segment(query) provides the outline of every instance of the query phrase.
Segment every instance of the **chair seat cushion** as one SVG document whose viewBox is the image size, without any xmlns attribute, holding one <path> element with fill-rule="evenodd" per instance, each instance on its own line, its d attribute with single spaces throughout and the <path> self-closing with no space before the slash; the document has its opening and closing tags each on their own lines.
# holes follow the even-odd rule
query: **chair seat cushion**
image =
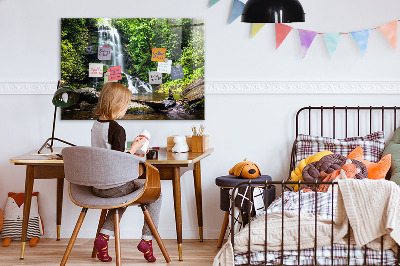
<svg viewBox="0 0 400 266">
<path fill-rule="evenodd" d="M 137 197 L 143 190 L 144 186 L 137 190 L 127 195 L 121 197 L 109 198 L 104 198 L 96 196 L 92 192 L 92 187 L 88 186 L 79 185 L 70 183 L 70 194 L 73 200 L 79 205 L 90 207 L 99 208 L 112 207 L 120 205 L 131 201 Z M 135 180 L 135 182 L 140 182 L 144 183 L 146 180 Z"/>
</svg>

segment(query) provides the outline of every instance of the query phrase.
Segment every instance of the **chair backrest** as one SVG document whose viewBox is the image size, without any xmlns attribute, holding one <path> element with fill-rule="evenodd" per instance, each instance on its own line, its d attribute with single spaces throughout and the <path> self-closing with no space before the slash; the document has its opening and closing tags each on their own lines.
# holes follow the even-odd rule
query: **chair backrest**
<svg viewBox="0 0 400 266">
<path fill-rule="evenodd" d="M 72 183 L 80 185 L 101 187 L 104 186 L 116 186 L 121 185 L 138 177 L 139 175 L 139 163 L 144 161 L 144 158 L 139 157 L 123 152 L 94 147 L 75 146 L 62 149 L 62 153 L 64 164 L 65 179 Z"/>
</svg>

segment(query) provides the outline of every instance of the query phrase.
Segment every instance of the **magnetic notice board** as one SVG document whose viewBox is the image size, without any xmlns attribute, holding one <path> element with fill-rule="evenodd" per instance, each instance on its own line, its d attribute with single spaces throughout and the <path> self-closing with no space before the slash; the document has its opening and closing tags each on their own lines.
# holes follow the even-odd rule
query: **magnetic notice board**
<svg viewBox="0 0 400 266">
<path fill-rule="evenodd" d="M 205 20 L 201 18 L 62 18 L 61 22 L 61 79 L 81 94 L 78 104 L 62 110 L 62 119 L 95 119 L 94 111 L 96 107 L 98 97 L 105 82 L 120 82 L 129 88 L 132 92 L 132 101 L 124 119 L 179 120 L 204 120 L 204 37 Z"/>
</svg>

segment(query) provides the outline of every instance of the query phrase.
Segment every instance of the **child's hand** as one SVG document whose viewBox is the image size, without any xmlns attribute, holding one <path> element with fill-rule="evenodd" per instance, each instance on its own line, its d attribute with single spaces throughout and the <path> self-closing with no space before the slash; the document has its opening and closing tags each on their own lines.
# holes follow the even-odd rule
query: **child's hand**
<svg viewBox="0 0 400 266">
<path fill-rule="evenodd" d="M 133 154 L 139 157 L 146 157 L 146 156 L 149 151 L 149 150 L 148 148 L 145 154 L 135 154 L 137 153 Z"/>
<path fill-rule="evenodd" d="M 129 150 L 129 151 L 131 154 L 135 154 L 136 152 L 137 151 L 144 145 L 147 140 L 144 138 L 142 138 L 136 137 L 134 141 L 132 142 L 131 147 Z"/>
</svg>

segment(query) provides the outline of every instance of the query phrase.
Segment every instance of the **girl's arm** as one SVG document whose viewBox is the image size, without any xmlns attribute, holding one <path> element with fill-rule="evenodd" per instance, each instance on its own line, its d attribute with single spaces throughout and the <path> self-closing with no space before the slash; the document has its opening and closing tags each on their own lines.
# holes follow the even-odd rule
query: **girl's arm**
<svg viewBox="0 0 400 266">
<path fill-rule="evenodd" d="M 136 137 L 134 141 L 133 141 L 129 150 L 129 153 L 133 154 L 140 157 L 143 157 L 147 154 L 136 154 L 136 150 L 137 151 L 144 145 L 147 140 L 144 138 L 142 138 Z"/>
</svg>

